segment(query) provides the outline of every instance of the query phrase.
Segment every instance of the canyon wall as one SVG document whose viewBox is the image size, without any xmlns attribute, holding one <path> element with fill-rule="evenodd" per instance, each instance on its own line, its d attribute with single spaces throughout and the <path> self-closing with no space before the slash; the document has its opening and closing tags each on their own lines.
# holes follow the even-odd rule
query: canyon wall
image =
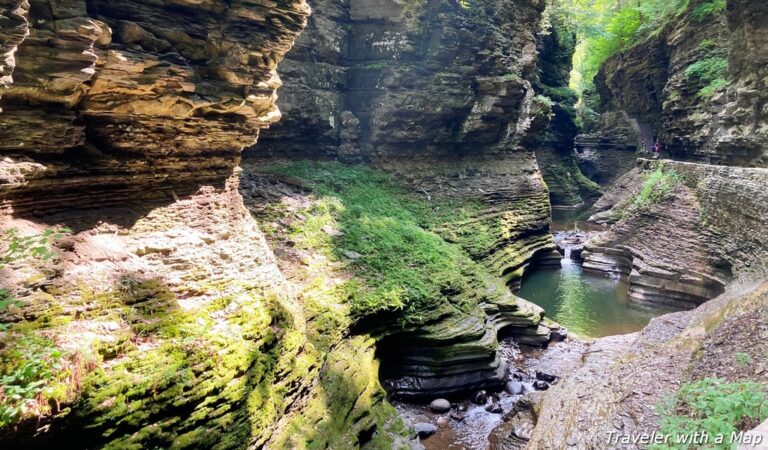
<svg viewBox="0 0 768 450">
<path fill-rule="evenodd" d="M 281 84 L 275 68 L 304 25 L 310 9 L 300 1 L 283 1 L 269 7 L 256 2 L 238 1 L 229 6 L 210 1 L 126 2 L 89 2 L 72 0 L 60 2 L 32 1 L 4 2 L 3 48 L 7 62 L 3 65 L 2 120 L 0 143 L 3 206 L 18 215 L 28 212 L 37 215 L 57 209 L 119 205 L 171 199 L 171 189 L 178 194 L 193 192 L 198 186 L 223 183 L 236 165 L 242 147 L 254 144 L 260 130 L 279 119 L 275 90 Z"/>
<path fill-rule="evenodd" d="M 641 43 L 612 57 L 603 65 L 595 80 L 604 110 L 625 111 L 631 116 L 653 126 L 654 132 L 661 139 L 664 151 L 669 151 L 675 158 L 730 165 L 765 166 L 768 137 L 765 85 L 768 75 L 765 71 L 767 45 L 764 38 L 768 8 L 765 3 L 742 0 L 729 0 L 724 11 L 706 15 L 696 9 L 707 0 L 692 1 L 684 14 L 674 18 L 660 31 Z"/>
<path fill-rule="evenodd" d="M 265 448 L 339 447 L 368 444 L 399 448 L 408 446 L 408 431 L 384 399 L 372 339 L 333 334 L 329 343 L 315 341 L 302 304 L 280 270 L 260 228 L 242 202 L 238 165 L 242 148 L 255 142 L 259 131 L 280 118 L 275 102 L 280 81 L 274 69 L 305 25 L 310 9 L 304 1 L 251 2 L 171 1 L 8 1 L 0 3 L 1 99 L 0 128 L 0 191 L 4 245 L 15 236 L 41 235 L 55 227 L 66 237 L 56 240 L 51 259 L 4 260 L 0 266 L 2 297 L 0 345 L 6 386 L 27 383 L 14 370 L 42 366 L 29 382 L 44 383 L 36 398 L 3 398 L 2 440 L 4 448 Z"/>
<path fill-rule="evenodd" d="M 355 0 L 348 3 L 322 0 L 315 3 L 309 25 L 279 68 L 286 82 L 279 103 L 285 118 L 262 135 L 259 144 L 245 154 L 250 160 L 261 164 L 287 159 L 334 159 L 371 164 L 394 174 L 398 180 L 423 197 L 484 205 L 471 220 L 446 224 L 439 233 L 449 241 L 458 243 L 476 260 L 483 261 L 491 274 L 515 289 L 532 260 L 551 256 L 554 248 L 549 232 L 548 190 L 531 147 L 547 139 L 550 148 L 574 135 L 572 118 L 550 100 L 537 95 L 539 51 L 547 47 L 535 36 L 545 4 L 537 0 L 459 2 L 444 0 L 424 0 L 410 3 Z M 501 306 L 480 299 L 487 312 L 466 316 L 430 311 L 431 325 L 386 336 L 380 344 L 383 377 L 391 380 L 392 392 L 403 395 L 445 394 L 502 380 L 504 371 L 496 354 L 496 330 L 515 322 L 520 338 L 539 343 L 548 340 L 549 329 L 539 324 L 541 314 L 504 294 Z M 564 77 L 568 44 L 548 64 Z M 567 128 L 559 131 L 567 136 L 543 135 L 554 128 L 549 119 L 563 116 Z M 491 235 L 486 243 L 477 245 L 475 232 L 481 228 Z M 548 41 L 554 55 L 559 41 L 554 37 Z M 401 378 L 412 380 L 408 383 L 394 381 Z"/>
<path fill-rule="evenodd" d="M 684 307 L 694 307 L 722 293 L 728 283 L 741 273 L 764 262 L 763 250 L 768 243 L 765 224 L 768 219 L 768 199 L 762 187 L 768 180 L 768 169 L 706 165 L 673 161 L 641 160 L 636 168 L 619 178 L 594 207 L 600 212 L 590 219 L 613 224 L 610 229 L 601 236 L 590 241 L 582 254 L 585 269 L 618 274 L 627 277 L 630 285 L 629 296 L 635 301 Z"/>
<path fill-rule="evenodd" d="M 3 1 L 2 5 L 2 112 L 0 116 L 0 170 L 3 229 L 13 227 L 26 235 L 66 226 L 52 261 L 17 262 L 2 267 L 3 286 L 19 303 L 0 312 L 3 323 L 11 324 L 2 348 L 9 351 L 39 339 L 62 355 L 57 398 L 36 405 L 40 419 L 26 417 L 0 432 L 8 448 L 43 448 L 53 443 L 111 448 L 262 448 L 365 446 L 409 447 L 409 432 L 384 398 L 375 351 L 382 362 L 382 377 L 401 395 L 447 394 L 501 383 L 507 372 L 497 352 L 499 332 L 509 332 L 523 342 L 544 345 L 557 325 L 542 320 L 543 312 L 509 293 L 532 261 L 553 255 L 547 187 L 525 142 L 548 126 L 552 104 L 535 96 L 536 30 L 545 3 L 539 0 L 463 2 L 429 0 L 415 4 L 375 1 L 319 2 L 289 59 L 280 62 L 307 21 L 310 8 L 302 1 L 216 3 L 205 1 Z M 343 297 L 335 300 L 318 314 L 284 273 L 242 197 L 249 194 L 248 177 L 276 159 L 309 157 L 372 163 L 387 170 L 421 196 L 482 205 L 471 219 L 449 224 L 437 232 L 487 267 L 490 289 L 472 285 L 455 300 L 473 302 L 469 311 L 432 311 L 424 326 L 349 329 Z M 241 149 L 253 145 L 264 127 L 275 125 L 252 151 L 247 172 L 239 168 Z M 285 120 L 279 125 L 275 91 L 282 83 L 276 72 L 278 62 L 288 84 L 282 91 Z M 475 239 L 478 228 L 489 236 L 482 246 Z"/>
</svg>

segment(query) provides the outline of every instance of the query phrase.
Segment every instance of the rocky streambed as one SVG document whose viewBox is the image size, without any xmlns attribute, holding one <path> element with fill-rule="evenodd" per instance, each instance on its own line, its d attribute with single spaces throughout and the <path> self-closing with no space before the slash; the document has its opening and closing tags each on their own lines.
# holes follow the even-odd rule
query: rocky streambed
<svg viewBox="0 0 768 450">
<path fill-rule="evenodd" d="M 570 338 L 562 342 L 554 343 L 545 349 L 516 345 L 512 339 L 503 339 L 500 344 L 500 353 L 509 367 L 505 388 L 497 391 L 482 390 L 449 399 L 438 399 L 421 403 L 410 403 L 393 399 L 393 404 L 404 419 L 412 424 L 421 438 L 421 444 L 427 450 L 455 450 L 500 449 L 515 448 L 514 441 L 523 443 L 529 438 L 535 424 L 534 417 L 531 413 L 543 392 L 578 365 L 587 346 L 585 342 Z"/>
<path fill-rule="evenodd" d="M 393 404 L 404 419 L 411 424 L 425 449 L 443 450 L 510 449 L 524 448 L 531 436 L 536 423 L 540 404 L 550 387 L 558 384 L 562 378 L 582 365 L 596 339 L 607 336 L 620 342 L 644 328 L 654 317 L 671 312 L 669 309 L 636 304 L 628 300 L 626 282 L 619 277 L 585 272 L 581 268 L 580 253 L 586 241 L 599 233 L 595 227 L 590 231 L 583 231 L 574 223 L 565 231 L 555 231 L 554 239 L 562 256 L 559 267 L 549 261 L 524 276 L 518 295 L 544 308 L 549 316 L 567 328 L 569 337 L 562 342 L 553 342 L 544 348 L 520 345 L 512 338 L 501 339 L 499 353 L 506 368 L 503 388 L 495 390 L 478 390 L 448 398 L 426 398 L 420 403 L 392 398 Z"/>
</svg>

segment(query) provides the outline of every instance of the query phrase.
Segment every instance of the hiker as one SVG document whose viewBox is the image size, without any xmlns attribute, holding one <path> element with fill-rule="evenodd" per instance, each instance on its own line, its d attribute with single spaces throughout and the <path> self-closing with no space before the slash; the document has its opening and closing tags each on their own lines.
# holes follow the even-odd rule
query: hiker
<svg viewBox="0 0 768 450">
<path fill-rule="evenodd" d="M 649 153 L 649 148 L 648 148 L 646 140 L 642 140 L 642 147 L 643 151 L 645 154 Z"/>
<path fill-rule="evenodd" d="M 654 146 L 653 151 L 654 155 L 654 159 L 658 159 L 659 154 L 660 150 L 660 142 L 657 141 Z"/>
</svg>

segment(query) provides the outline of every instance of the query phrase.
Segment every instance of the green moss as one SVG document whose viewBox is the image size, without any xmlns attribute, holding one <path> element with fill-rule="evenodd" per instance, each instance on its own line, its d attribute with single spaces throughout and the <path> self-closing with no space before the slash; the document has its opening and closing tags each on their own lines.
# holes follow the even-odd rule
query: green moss
<svg viewBox="0 0 768 450">
<path fill-rule="evenodd" d="M 706 98 L 712 97 L 713 94 L 727 85 L 728 60 L 724 57 L 716 54 L 693 63 L 686 68 L 685 75 L 692 79 L 699 81 L 703 86 L 699 91 L 699 96 Z"/>
<path fill-rule="evenodd" d="M 361 336 L 344 341 L 329 354 L 318 384 L 313 390 L 301 415 L 294 417 L 287 425 L 286 430 L 272 444 L 273 448 L 298 450 L 315 449 L 356 448 L 364 444 L 368 449 L 392 449 L 393 435 L 408 435 L 407 430 L 392 406 L 384 401 L 385 394 L 378 381 L 378 363 L 374 357 L 373 341 Z"/>
<path fill-rule="evenodd" d="M 164 311 L 164 322 L 175 322 L 173 331 L 165 327 L 156 328 L 156 344 L 136 347 L 108 366 L 102 368 L 87 377 L 81 397 L 73 407 L 69 419 L 83 423 L 103 436 L 109 448 L 147 448 L 154 444 L 175 448 L 240 448 L 246 443 L 268 439 L 272 431 L 270 427 L 284 411 L 296 391 L 289 388 L 315 376 L 319 357 L 311 346 L 307 346 L 302 330 L 293 326 L 292 318 L 282 307 L 278 297 L 252 289 L 232 298 L 224 298 L 197 310 L 184 311 L 177 308 Z M 170 300 L 166 291 L 155 282 L 142 282 L 133 287 L 128 295 L 122 290 L 119 297 L 130 302 L 142 297 L 141 303 Z M 168 418 L 175 411 L 184 411 L 182 416 Z M 138 430 L 130 434 L 123 434 L 124 429 Z M 151 291 L 155 297 L 144 298 Z"/>
<path fill-rule="evenodd" d="M 359 276 L 345 285 L 346 294 L 354 317 L 360 318 L 382 311 L 403 311 L 402 323 L 421 323 L 438 305 L 447 304 L 465 311 L 472 307 L 459 293 L 482 286 L 483 282 L 476 275 L 484 270 L 464 252 L 461 246 L 452 244 L 432 229 L 456 211 L 451 204 L 438 202 L 430 204 L 398 187 L 387 175 L 369 168 L 344 166 L 339 164 L 302 162 L 271 169 L 277 172 L 306 180 L 313 187 L 318 200 L 303 213 L 305 220 L 293 224 L 292 235 L 298 246 L 322 252 L 329 258 L 347 262 L 348 267 Z M 467 236 L 466 243 L 472 247 L 482 245 L 476 240 L 490 240 L 488 232 L 470 242 L 469 233 L 458 232 Z M 347 261 L 346 252 L 356 252 L 361 257 Z M 476 205 L 468 205 L 467 209 L 459 214 L 470 214 Z"/>
</svg>

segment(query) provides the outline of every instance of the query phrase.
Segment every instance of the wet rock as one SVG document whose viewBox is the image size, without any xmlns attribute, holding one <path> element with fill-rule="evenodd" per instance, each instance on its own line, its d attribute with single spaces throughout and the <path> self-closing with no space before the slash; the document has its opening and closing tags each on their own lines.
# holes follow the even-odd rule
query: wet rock
<svg viewBox="0 0 768 450">
<path fill-rule="evenodd" d="M 448 412 L 451 408 L 450 402 L 445 399 L 436 399 L 431 402 L 429 406 L 430 410 L 437 413 L 443 413 Z"/>
<path fill-rule="evenodd" d="M 546 382 L 541 380 L 536 380 L 533 384 L 534 389 L 537 390 L 544 391 L 542 390 L 547 390 L 549 387 L 549 383 Z"/>
<path fill-rule="evenodd" d="M 477 405 L 485 405 L 488 401 L 488 396 L 485 390 L 482 390 L 475 393 L 472 398 L 472 402 Z"/>
<path fill-rule="evenodd" d="M 414 429 L 417 436 L 421 438 L 425 438 L 430 436 L 434 434 L 438 430 L 436 426 L 430 423 L 421 422 L 414 425 Z"/>
<path fill-rule="evenodd" d="M 557 376 L 544 372 L 538 371 L 537 370 L 536 375 L 537 380 L 546 381 L 544 382 L 550 383 L 554 382 L 557 378 Z"/>
<path fill-rule="evenodd" d="M 437 426 L 440 428 L 446 428 L 449 426 L 449 422 L 447 418 L 442 416 L 437 419 Z"/>
<path fill-rule="evenodd" d="M 512 380 L 506 383 L 505 390 L 508 394 L 513 395 L 520 395 L 524 393 L 525 389 L 524 385 L 520 381 Z"/>
<path fill-rule="evenodd" d="M 564 341 L 567 337 L 567 329 L 563 328 L 558 328 L 556 329 L 552 329 L 550 333 L 550 337 L 552 341 L 559 342 L 560 342 Z"/>
<path fill-rule="evenodd" d="M 490 413 L 499 414 L 503 413 L 503 409 L 499 403 L 494 399 L 491 403 L 486 406 L 485 410 Z"/>
<path fill-rule="evenodd" d="M 450 416 L 453 419 L 460 422 L 464 421 L 466 418 L 466 414 L 462 412 L 454 412 L 456 413 L 451 413 Z"/>
</svg>

